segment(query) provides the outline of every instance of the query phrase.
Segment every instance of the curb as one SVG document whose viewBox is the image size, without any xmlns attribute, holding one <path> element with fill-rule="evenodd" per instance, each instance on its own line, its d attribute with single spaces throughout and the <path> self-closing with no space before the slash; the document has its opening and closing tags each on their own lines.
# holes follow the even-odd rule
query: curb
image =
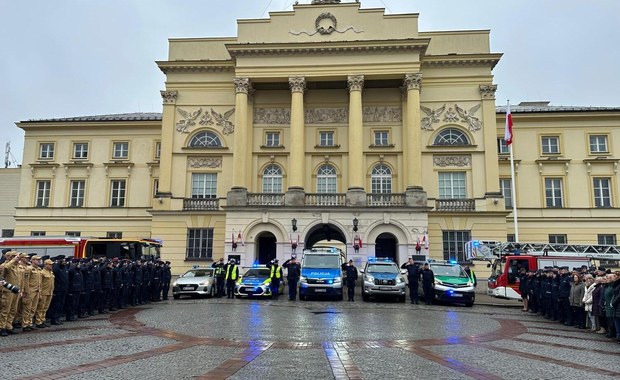
<svg viewBox="0 0 620 380">
<path fill-rule="evenodd" d="M 505 304 L 489 303 L 481 302 L 477 302 L 473 305 L 486 306 L 496 307 L 509 308 L 522 308 L 522 305 L 518 304 L 517 305 Z"/>
</svg>

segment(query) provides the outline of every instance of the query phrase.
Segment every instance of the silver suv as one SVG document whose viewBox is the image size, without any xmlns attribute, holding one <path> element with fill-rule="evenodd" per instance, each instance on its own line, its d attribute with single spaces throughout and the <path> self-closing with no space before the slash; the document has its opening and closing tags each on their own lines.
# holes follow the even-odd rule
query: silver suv
<svg viewBox="0 0 620 380">
<path fill-rule="evenodd" d="M 405 293 L 406 287 L 405 277 L 401 274 L 400 267 L 390 259 L 378 258 L 371 258 L 366 264 L 363 271 L 362 282 L 362 297 L 364 301 L 369 301 L 371 297 L 393 297 L 398 298 L 399 302 L 405 302 L 406 297 Z"/>
</svg>

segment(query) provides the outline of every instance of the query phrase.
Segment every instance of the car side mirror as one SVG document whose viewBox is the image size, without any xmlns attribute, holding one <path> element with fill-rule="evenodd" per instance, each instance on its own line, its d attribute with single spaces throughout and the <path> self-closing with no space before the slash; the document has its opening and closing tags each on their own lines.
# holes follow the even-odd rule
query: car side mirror
<svg viewBox="0 0 620 380">
<path fill-rule="evenodd" d="M 362 268 L 360 271 L 359 269 L 360 273 L 365 273 L 365 272 Z"/>
</svg>

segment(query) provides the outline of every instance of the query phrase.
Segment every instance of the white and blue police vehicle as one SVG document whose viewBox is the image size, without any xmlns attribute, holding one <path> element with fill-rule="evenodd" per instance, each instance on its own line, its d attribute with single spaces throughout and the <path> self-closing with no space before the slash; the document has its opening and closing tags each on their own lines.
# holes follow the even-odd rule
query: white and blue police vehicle
<svg viewBox="0 0 620 380">
<path fill-rule="evenodd" d="M 346 257 L 343 251 L 336 247 L 321 247 L 317 246 L 310 249 L 304 249 L 301 261 L 301 275 L 299 283 L 299 291 L 300 299 L 304 300 L 311 296 L 331 297 L 339 300 L 343 300 L 343 273 L 342 266 L 346 261 Z"/>
<path fill-rule="evenodd" d="M 368 301 L 373 297 L 386 297 L 395 298 L 401 302 L 405 302 L 406 296 L 406 277 L 402 274 L 398 265 L 389 258 L 383 258 L 369 257 L 362 272 L 362 297 L 364 301 Z"/>
<path fill-rule="evenodd" d="M 250 268 L 246 268 L 246 270 L 237 280 L 234 292 L 236 298 L 247 297 L 247 298 L 258 297 L 264 297 L 273 298 L 273 295 L 271 291 L 271 281 L 270 277 L 271 273 L 271 268 L 264 265 L 255 264 Z M 279 286 L 279 295 L 283 294 L 284 283 L 281 278 Z"/>
</svg>

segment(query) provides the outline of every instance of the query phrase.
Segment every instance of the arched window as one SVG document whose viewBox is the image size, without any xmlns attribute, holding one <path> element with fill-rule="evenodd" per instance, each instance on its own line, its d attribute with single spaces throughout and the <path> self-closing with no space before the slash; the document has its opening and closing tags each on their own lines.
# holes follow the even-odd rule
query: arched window
<svg viewBox="0 0 620 380">
<path fill-rule="evenodd" d="M 456 129 L 452 128 L 448 128 L 440 132 L 435 139 L 434 145 L 447 146 L 461 146 L 470 144 L 468 139 L 466 135 L 462 132 Z"/>
<path fill-rule="evenodd" d="M 199 132 L 193 136 L 189 143 L 189 147 L 221 147 L 222 145 L 221 141 L 218 136 L 214 133 L 210 131 L 203 131 Z"/>
<path fill-rule="evenodd" d="M 392 193 L 392 171 L 387 165 L 383 164 L 378 164 L 372 169 L 371 178 L 371 193 Z"/>
<path fill-rule="evenodd" d="M 282 171 L 278 165 L 274 164 L 267 166 L 263 172 L 263 186 L 262 193 L 281 193 L 283 188 Z"/>
<path fill-rule="evenodd" d="M 336 170 L 331 164 L 326 164 L 319 167 L 317 174 L 317 193 L 337 193 L 337 174 Z"/>
</svg>

